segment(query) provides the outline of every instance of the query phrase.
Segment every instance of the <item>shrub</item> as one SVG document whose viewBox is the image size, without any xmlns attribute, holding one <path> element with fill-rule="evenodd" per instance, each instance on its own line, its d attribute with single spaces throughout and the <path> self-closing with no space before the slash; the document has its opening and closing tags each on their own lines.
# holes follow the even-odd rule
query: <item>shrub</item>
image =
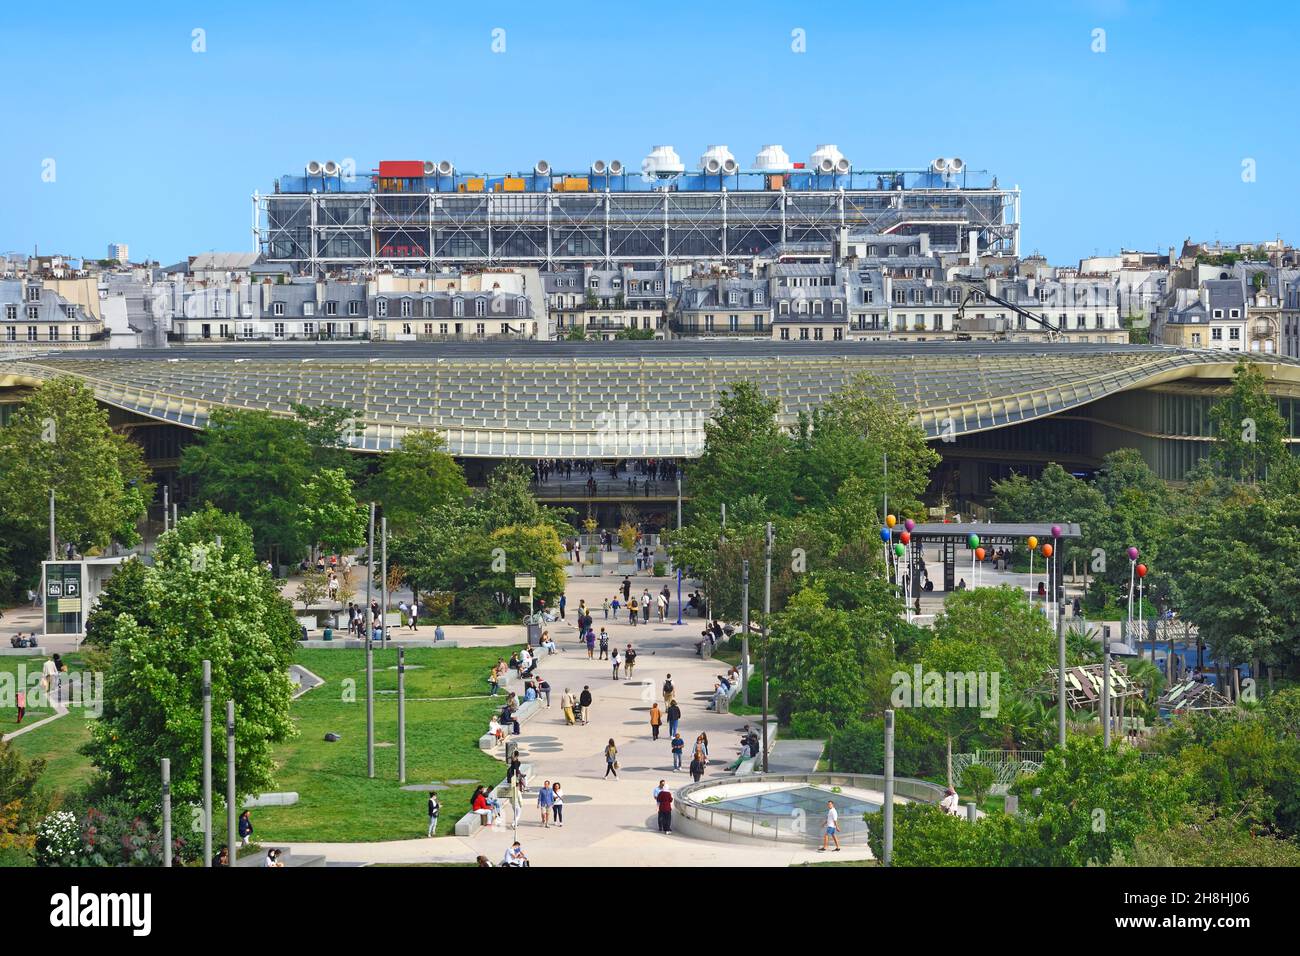
<svg viewBox="0 0 1300 956">
<path fill-rule="evenodd" d="M 973 794 L 977 805 L 982 804 L 996 779 L 993 769 L 981 764 L 972 764 L 966 768 L 961 777 L 961 784 Z"/>
<path fill-rule="evenodd" d="M 828 715 L 818 711 L 801 711 L 791 715 L 786 736 L 797 739 L 814 739 L 827 738 L 834 732 L 835 728 Z"/>
<path fill-rule="evenodd" d="M 37 866 L 75 866 L 82 846 L 81 828 L 76 815 L 68 811 L 57 811 L 46 817 L 38 824 L 36 834 L 35 855 Z"/>
<path fill-rule="evenodd" d="M 884 768 L 884 739 L 883 722 L 875 721 L 870 723 L 854 720 L 835 733 L 830 742 L 832 766 L 834 770 L 842 772 L 872 774 L 882 773 Z"/>
</svg>

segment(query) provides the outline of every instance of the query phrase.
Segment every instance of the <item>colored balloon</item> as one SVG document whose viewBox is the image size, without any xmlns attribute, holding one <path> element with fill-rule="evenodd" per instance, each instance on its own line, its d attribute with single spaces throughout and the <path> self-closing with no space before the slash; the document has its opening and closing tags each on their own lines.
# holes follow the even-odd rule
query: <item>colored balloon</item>
<svg viewBox="0 0 1300 956">
<path fill-rule="evenodd" d="M 882 528 L 880 532 L 880 536 L 882 541 L 886 543 L 890 542 L 891 536 L 890 532 L 888 528 Z"/>
<path fill-rule="evenodd" d="M 1058 538 L 1061 536 L 1062 530 L 1059 525 L 1053 525 L 1051 528 L 1051 534 L 1053 538 Z"/>
<path fill-rule="evenodd" d="M 1053 548 L 1051 544 L 1044 544 L 1042 547 L 1042 553 L 1045 558 L 1050 558 L 1053 553 Z"/>
<path fill-rule="evenodd" d="M 905 549 L 904 545 L 900 544 L 895 544 L 895 553 L 898 557 L 902 557 L 905 553 Z"/>
<path fill-rule="evenodd" d="M 886 525 L 892 529 L 896 525 L 897 521 L 896 516 L 892 514 L 886 516 Z"/>
<path fill-rule="evenodd" d="M 974 549 L 980 546 L 980 540 L 978 534 L 971 534 L 968 538 L 968 544 L 969 548 Z"/>
<path fill-rule="evenodd" d="M 1030 535 L 1027 540 L 1027 545 L 1030 551 L 1036 550 L 1038 545 L 1038 540 L 1036 536 Z"/>
<path fill-rule="evenodd" d="M 1140 552 L 1138 548 L 1130 546 L 1127 551 L 1129 558 L 1134 561 L 1138 558 Z"/>
<path fill-rule="evenodd" d="M 903 531 L 900 535 L 901 542 L 905 545 L 910 544 L 911 538 L 911 534 L 907 531 Z"/>
<path fill-rule="evenodd" d="M 1136 573 L 1139 578 L 1144 578 L 1148 571 L 1146 564 L 1138 564 L 1136 567 Z"/>
<path fill-rule="evenodd" d="M 904 526 L 909 533 L 915 529 L 915 523 L 913 519 L 908 518 L 904 522 Z"/>
<path fill-rule="evenodd" d="M 980 547 L 975 549 L 975 555 L 977 560 L 982 562 L 985 558 L 986 553 L 984 547 Z"/>
</svg>

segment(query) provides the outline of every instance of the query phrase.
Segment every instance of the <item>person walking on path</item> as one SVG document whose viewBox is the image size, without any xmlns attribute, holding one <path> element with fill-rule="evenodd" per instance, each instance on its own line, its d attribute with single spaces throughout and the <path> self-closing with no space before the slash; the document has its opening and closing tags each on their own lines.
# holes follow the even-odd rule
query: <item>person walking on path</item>
<svg viewBox="0 0 1300 956">
<path fill-rule="evenodd" d="M 702 777 L 704 770 L 704 764 L 697 750 L 689 766 L 689 771 L 692 778 L 695 783 L 699 783 Z"/>
<path fill-rule="evenodd" d="M 237 824 L 237 834 L 240 840 L 240 845 L 246 848 L 249 844 L 253 833 L 253 827 L 249 810 L 244 810 L 238 819 Z"/>
<path fill-rule="evenodd" d="M 651 607 L 651 598 L 648 589 L 644 589 L 641 596 L 642 619 L 643 623 L 648 624 L 650 619 Z"/>
<path fill-rule="evenodd" d="M 618 620 L 618 614 L 619 610 L 623 605 L 616 594 L 611 603 L 611 607 L 613 619 L 616 621 Z"/>
<path fill-rule="evenodd" d="M 652 740 L 656 742 L 659 738 L 659 733 L 662 720 L 662 714 L 656 701 L 651 706 L 649 719 L 651 728 Z"/>
<path fill-rule="evenodd" d="M 664 595 L 661 591 L 657 598 L 656 603 L 658 615 L 658 622 L 662 625 L 665 621 L 665 616 L 667 609 L 667 602 Z"/>
<path fill-rule="evenodd" d="M 612 677 L 615 681 L 619 679 L 621 661 L 619 655 L 618 649 L 616 648 L 611 652 L 610 661 L 612 665 Z"/>
<path fill-rule="evenodd" d="M 602 608 L 604 615 L 604 619 L 608 620 L 610 616 L 610 609 L 611 607 L 609 598 L 604 598 L 602 604 Z"/>
<path fill-rule="evenodd" d="M 604 751 L 606 763 L 606 771 L 604 776 L 607 778 L 612 774 L 617 781 L 618 777 L 617 771 L 619 766 L 617 757 L 618 753 L 614 740 L 610 738 Z"/>
<path fill-rule="evenodd" d="M 657 819 L 659 832 L 671 834 L 672 808 L 673 796 L 662 780 L 655 798 L 658 805 Z"/>
<path fill-rule="evenodd" d="M 561 783 L 557 781 L 552 784 L 552 807 L 555 824 L 558 828 L 563 826 L 563 799 Z"/>
<path fill-rule="evenodd" d="M 590 710 L 593 701 L 593 697 L 587 685 L 585 685 L 579 697 L 580 715 L 580 721 L 583 726 L 589 724 Z"/>
<path fill-rule="evenodd" d="M 639 609 L 639 605 L 636 598 L 631 598 L 628 604 L 630 624 L 634 627 L 636 626 Z"/>
<path fill-rule="evenodd" d="M 818 852 L 826 852 L 828 840 L 834 840 L 836 853 L 841 850 L 838 834 L 838 813 L 833 802 L 828 800 L 822 844 Z"/>
<path fill-rule="evenodd" d="M 609 648 L 609 637 L 606 629 L 602 626 L 599 636 L 599 659 L 604 660 L 608 660 Z"/>
<path fill-rule="evenodd" d="M 567 595 L 562 593 L 559 599 L 559 615 L 561 620 L 565 620 L 567 601 Z"/>
<path fill-rule="evenodd" d="M 522 789 L 517 780 L 510 790 L 510 800 L 512 811 L 512 829 L 517 832 L 523 808 L 522 799 Z"/>
<path fill-rule="evenodd" d="M 566 720 L 566 724 L 571 725 L 575 725 L 575 717 L 574 710 L 575 702 L 570 690 L 566 687 L 562 696 L 561 702 L 562 710 Z"/>
<path fill-rule="evenodd" d="M 662 688 L 663 699 L 666 706 L 671 705 L 675 700 L 675 689 L 672 680 L 671 674 L 667 674 L 664 682 Z"/>
<path fill-rule="evenodd" d="M 628 679 L 632 678 L 637 653 L 630 643 L 628 643 L 624 655 L 624 667 L 625 675 Z"/>
<path fill-rule="evenodd" d="M 630 600 L 631 586 L 630 577 L 625 576 L 621 585 L 623 596 L 623 604 L 628 604 Z"/>
<path fill-rule="evenodd" d="M 429 820 L 427 835 L 429 837 L 435 837 L 440 809 L 440 804 L 436 792 L 431 791 L 427 803 L 427 809 Z"/>
<path fill-rule="evenodd" d="M 684 749 L 684 740 L 678 732 L 674 730 L 672 734 L 671 749 L 673 760 L 673 771 L 678 773 L 682 768 L 682 761 Z"/>
<path fill-rule="evenodd" d="M 668 721 L 670 734 L 676 736 L 678 733 L 678 727 L 681 716 L 681 710 L 674 697 L 668 704 L 666 711 L 666 716 Z"/>
<path fill-rule="evenodd" d="M 538 804 L 543 828 L 549 828 L 549 822 L 551 809 L 554 805 L 555 795 L 552 789 L 550 780 L 546 780 L 538 792 Z"/>
<path fill-rule="evenodd" d="M 586 633 L 585 638 L 589 660 L 594 658 L 596 639 L 594 631 L 588 630 Z"/>
</svg>

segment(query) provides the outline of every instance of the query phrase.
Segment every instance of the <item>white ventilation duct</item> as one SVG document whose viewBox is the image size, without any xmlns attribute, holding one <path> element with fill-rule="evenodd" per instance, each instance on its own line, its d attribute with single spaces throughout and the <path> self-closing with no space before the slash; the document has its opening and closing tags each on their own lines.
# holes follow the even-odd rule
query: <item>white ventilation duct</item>
<svg viewBox="0 0 1300 956">
<path fill-rule="evenodd" d="M 819 144 L 811 155 L 809 165 L 816 172 L 826 174 L 834 173 L 844 157 L 835 144 Z"/>
<path fill-rule="evenodd" d="M 790 158 L 781 145 L 775 144 L 762 146 L 754 161 L 754 169 L 765 173 L 782 173 L 790 171 L 793 167 Z"/>
<path fill-rule="evenodd" d="M 550 163 L 543 159 L 537 161 L 534 168 L 534 172 L 539 176 L 549 176 L 551 173 Z"/>
<path fill-rule="evenodd" d="M 450 161 L 444 160 L 437 163 L 436 170 L 437 174 L 441 176 L 450 176 L 454 174 L 455 168 L 453 164 Z"/>
<path fill-rule="evenodd" d="M 642 162 L 642 172 L 644 176 L 655 178 L 667 178 L 680 174 L 685 171 L 685 167 L 680 158 L 671 145 L 655 145 Z"/>
<path fill-rule="evenodd" d="M 734 172 L 737 167 L 734 157 L 726 145 L 709 145 L 699 161 L 699 169 L 703 172 L 709 174 L 716 174 L 730 171 Z"/>
<path fill-rule="evenodd" d="M 965 167 L 964 161 L 960 158 L 949 158 L 947 161 L 947 171 L 951 174 L 956 175 L 962 173 Z"/>
<path fill-rule="evenodd" d="M 426 177 L 431 177 L 435 175 L 437 170 L 436 165 L 433 161 L 423 161 L 423 172 Z"/>
<path fill-rule="evenodd" d="M 320 161 L 312 160 L 307 163 L 305 167 L 306 176 L 317 176 L 321 175 L 323 167 Z"/>
<path fill-rule="evenodd" d="M 936 157 L 931 164 L 931 169 L 934 173 L 943 174 L 947 172 L 949 160 L 943 157 Z"/>
<path fill-rule="evenodd" d="M 616 176 L 621 175 L 624 171 L 624 164 L 619 160 L 612 160 L 609 164 L 608 170 L 610 174 Z"/>
<path fill-rule="evenodd" d="M 330 160 L 332 161 L 326 161 L 323 165 L 323 175 L 330 177 L 337 176 L 339 172 L 339 166 L 337 162 Z"/>
<path fill-rule="evenodd" d="M 606 175 L 608 169 L 607 164 L 604 160 L 596 160 L 591 164 L 590 171 L 597 176 L 602 176 Z"/>
</svg>

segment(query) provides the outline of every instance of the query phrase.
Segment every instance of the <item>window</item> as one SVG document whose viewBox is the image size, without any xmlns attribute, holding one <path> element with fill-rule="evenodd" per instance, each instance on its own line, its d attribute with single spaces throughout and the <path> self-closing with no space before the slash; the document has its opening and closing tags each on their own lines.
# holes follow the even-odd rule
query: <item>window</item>
<svg viewBox="0 0 1300 956">
<path fill-rule="evenodd" d="M 403 298 L 400 302 L 400 316 L 404 318 L 412 316 L 412 304 L 411 300 L 407 298 Z"/>
<path fill-rule="evenodd" d="M 26 312 L 27 318 L 30 320 L 35 320 L 39 319 L 39 306 L 28 306 Z"/>
<path fill-rule="evenodd" d="M 40 299 L 41 287 L 39 286 L 29 285 L 26 290 L 26 301 L 31 302 L 38 302 Z"/>
<path fill-rule="evenodd" d="M 410 323 L 403 323 L 402 328 L 402 335 L 412 335 L 412 327 Z"/>
<path fill-rule="evenodd" d="M 18 316 L 18 308 L 16 304 L 7 304 L 5 310 L 5 318 L 8 320 L 16 320 Z"/>
<path fill-rule="evenodd" d="M 906 300 L 906 295 L 905 290 L 899 289 L 895 289 L 893 295 L 893 300 L 895 304 L 905 304 Z"/>
<path fill-rule="evenodd" d="M 838 315 L 842 313 L 842 302 L 837 299 L 832 301 L 832 313 Z"/>
<path fill-rule="evenodd" d="M 1234 308 L 1229 311 L 1229 317 L 1235 319 L 1240 318 L 1240 310 Z"/>
<path fill-rule="evenodd" d="M 273 334 L 275 338 L 283 338 L 285 334 L 285 323 L 281 322 L 275 322 L 273 328 Z"/>
<path fill-rule="evenodd" d="M 779 331 L 779 336 L 780 340 L 787 341 L 789 340 L 789 329 L 783 326 Z"/>
<path fill-rule="evenodd" d="M 588 283 L 588 287 L 592 290 L 597 290 L 599 287 L 599 281 L 598 277 L 593 276 Z"/>
<path fill-rule="evenodd" d="M 388 314 L 388 303 L 386 299 L 382 298 L 376 300 L 376 315 L 380 317 L 386 317 Z"/>
<path fill-rule="evenodd" d="M 285 307 L 283 302 L 274 302 L 272 306 L 272 314 L 278 316 L 283 316 L 285 313 Z"/>
<path fill-rule="evenodd" d="M 479 322 L 481 323 L 476 323 L 476 333 L 479 337 L 483 337 L 485 334 L 485 323 Z"/>
<path fill-rule="evenodd" d="M 311 322 L 303 322 L 303 332 L 305 336 L 311 336 L 315 334 L 316 330 L 315 324 Z"/>
<path fill-rule="evenodd" d="M 434 313 L 433 300 L 429 299 L 425 299 L 423 302 L 423 316 L 427 318 L 433 317 Z"/>
<path fill-rule="evenodd" d="M 63 310 L 67 318 L 76 318 L 76 305 L 69 303 L 63 306 Z"/>
<path fill-rule="evenodd" d="M 760 289 L 755 289 L 753 295 L 753 301 L 755 305 L 761 305 L 764 301 L 764 291 Z"/>
<path fill-rule="evenodd" d="M 475 316 L 485 316 L 487 312 L 487 300 L 483 298 L 479 298 L 475 300 Z"/>
<path fill-rule="evenodd" d="M 49 341 L 59 341 L 59 327 L 53 325 L 48 327 L 48 337 Z"/>
<path fill-rule="evenodd" d="M 1229 339 L 1237 342 L 1240 338 L 1240 331 L 1241 331 L 1239 327 L 1232 327 L 1229 331 Z"/>
<path fill-rule="evenodd" d="M 348 315 L 356 316 L 360 314 L 360 307 L 361 303 L 357 300 L 352 300 L 348 302 Z"/>
<path fill-rule="evenodd" d="M 1201 335 L 1198 331 L 1197 333 L 1192 333 L 1192 344 L 1198 346 L 1202 344 Z"/>
<path fill-rule="evenodd" d="M 728 292 L 728 304 L 733 305 L 739 304 L 740 296 L 738 291 L 733 289 Z"/>
<path fill-rule="evenodd" d="M 38 341 L 38 328 L 35 326 L 27 326 L 27 337 L 28 341 Z"/>
<path fill-rule="evenodd" d="M 256 331 L 255 325 L 251 323 L 245 323 L 242 327 L 242 336 L 246 339 L 251 339 L 255 337 Z"/>
<path fill-rule="evenodd" d="M 805 327 L 800 328 L 800 340 L 809 340 L 809 329 Z"/>
<path fill-rule="evenodd" d="M 710 314 L 705 316 L 705 329 L 710 332 L 714 330 L 714 316 Z"/>
<path fill-rule="evenodd" d="M 779 315 L 789 315 L 789 302 L 784 300 L 779 303 L 778 310 Z"/>
<path fill-rule="evenodd" d="M 453 315 L 458 317 L 464 315 L 464 300 L 458 297 L 453 300 Z"/>
<path fill-rule="evenodd" d="M 433 323 L 425 323 L 423 327 L 423 333 L 427 336 L 431 336 L 433 333 Z"/>
<path fill-rule="evenodd" d="M 739 316 L 734 314 L 729 316 L 729 330 L 732 332 L 739 332 Z"/>
<path fill-rule="evenodd" d="M 1224 317 L 1224 313 L 1222 309 L 1213 309 L 1213 318 L 1217 319 L 1221 319 Z"/>
<path fill-rule="evenodd" d="M 444 322 L 439 324 L 439 335 L 448 335 L 448 324 Z"/>
<path fill-rule="evenodd" d="M 527 299 L 523 296 L 518 296 L 515 300 L 515 315 L 520 316 L 527 316 Z"/>
<path fill-rule="evenodd" d="M 325 316 L 333 316 L 337 315 L 337 301 L 331 301 L 333 300 L 325 302 Z"/>
<path fill-rule="evenodd" d="M 839 341 L 843 339 L 843 330 L 837 327 L 833 331 L 833 338 L 835 341 Z"/>
<path fill-rule="evenodd" d="M 6 341 L 11 342 L 16 341 L 16 327 L 10 326 L 5 329 L 5 333 Z"/>
<path fill-rule="evenodd" d="M 71 327 L 71 335 L 73 341 L 81 341 L 81 328 L 78 324 Z"/>
<path fill-rule="evenodd" d="M 1217 341 L 1222 340 L 1222 328 L 1213 328 L 1211 331 L 1211 339 Z"/>
<path fill-rule="evenodd" d="M 814 340 L 820 341 L 823 340 L 823 327 L 816 327 L 814 330 Z"/>
</svg>

